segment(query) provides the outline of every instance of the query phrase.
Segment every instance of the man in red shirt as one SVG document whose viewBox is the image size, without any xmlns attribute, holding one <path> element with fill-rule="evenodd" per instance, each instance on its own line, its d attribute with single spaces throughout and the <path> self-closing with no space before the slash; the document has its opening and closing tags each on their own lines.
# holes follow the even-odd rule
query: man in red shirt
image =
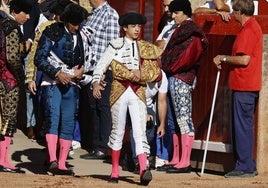
<svg viewBox="0 0 268 188">
<path fill-rule="evenodd" d="M 253 0 L 234 0 L 232 3 L 234 18 L 243 26 L 237 36 L 233 46 L 232 56 L 221 55 L 217 55 L 213 60 L 218 69 L 221 69 L 221 64 L 230 64 L 231 68 L 229 76 L 229 86 L 232 91 L 232 111 L 233 109 L 232 118 L 232 125 L 233 123 L 232 131 L 233 147 L 236 165 L 234 170 L 225 175 L 226 178 L 243 177 L 255 177 L 258 173 L 256 169 L 256 163 L 253 157 L 254 131 L 253 132 L 254 120 L 254 113 L 261 85 L 263 43 L 262 30 L 253 16 L 254 8 Z"/>
</svg>

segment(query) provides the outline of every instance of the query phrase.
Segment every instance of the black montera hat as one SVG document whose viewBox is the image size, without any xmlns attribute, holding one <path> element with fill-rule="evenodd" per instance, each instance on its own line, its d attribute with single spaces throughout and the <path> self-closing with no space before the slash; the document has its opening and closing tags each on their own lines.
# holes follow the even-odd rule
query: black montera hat
<svg viewBox="0 0 268 188">
<path fill-rule="evenodd" d="M 183 11 L 183 13 L 189 17 L 193 16 L 192 15 L 191 2 L 190 4 L 189 0 L 175 0 L 171 2 L 169 6 L 169 10 L 172 12 L 179 11 Z"/>
<path fill-rule="evenodd" d="M 64 11 L 60 16 L 61 21 L 66 22 L 68 22 L 77 25 L 84 21 L 87 17 L 88 14 L 86 9 L 76 4 L 72 3 L 68 5 L 67 5 Z"/>
<path fill-rule="evenodd" d="M 121 26 L 125 26 L 131 24 L 146 24 L 147 21 L 146 17 L 138 13 L 130 12 L 128 13 L 127 13 L 123 15 L 119 18 L 119 25 Z"/>
<path fill-rule="evenodd" d="M 27 14 L 29 14 L 32 8 L 32 2 L 31 4 L 30 0 L 12 0 L 9 2 L 10 12 L 14 12 L 13 11 L 17 14 L 21 12 L 23 12 Z"/>
</svg>

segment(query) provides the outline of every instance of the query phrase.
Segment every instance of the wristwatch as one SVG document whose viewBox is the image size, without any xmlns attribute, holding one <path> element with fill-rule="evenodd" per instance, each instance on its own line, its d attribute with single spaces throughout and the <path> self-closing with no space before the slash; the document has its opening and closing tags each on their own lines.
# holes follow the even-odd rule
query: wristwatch
<svg viewBox="0 0 268 188">
<path fill-rule="evenodd" d="M 222 60 L 224 63 L 227 61 L 227 57 L 225 55 Z"/>
</svg>

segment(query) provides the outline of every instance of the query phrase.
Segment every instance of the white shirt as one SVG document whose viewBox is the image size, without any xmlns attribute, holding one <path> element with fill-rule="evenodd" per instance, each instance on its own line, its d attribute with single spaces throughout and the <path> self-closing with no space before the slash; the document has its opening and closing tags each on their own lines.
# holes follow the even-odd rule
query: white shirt
<svg viewBox="0 0 268 188">
<path fill-rule="evenodd" d="M 167 23 L 164 27 L 160 34 L 159 35 L 156 40 L 165 40 L 166 42 L 164 48 L 164 50 L 169 41 L 175 29 L 174 27 L 172 30 L 172 28 L 175 23 L 175 21 L 173 20 L 169 22 L 167 22 Z M 167 37 L 163 37 L 163 35 L 167 32 L 169 32 Z"/>
<path fill-rule="evenodd" d="M 152 108 L 154 108 L 154 99 L 155 95 L 159 92 L 160 93 L 167 93 L 168 89 L 168 81 L 166 75 L 163 70 L 161 70 L 162 74 L 162 78 L 161 81 L 157 82 L 155 82 L 147 83 L 146 94 L 146 101 L 147 107 Z"/>
<path fill-rule="evenodd" d="M 175 23 L 175 21 L 173 20 L 169 21 L 168 21 L 166 25 L 165 25 L 163 29 L 159 35 L 156 40 L 168 40 L 173 32 L 170 31 L 169 37 L 167 38 L 163 38 L 163 36 L 166 32 L 170 30 Z"/>
</svg>

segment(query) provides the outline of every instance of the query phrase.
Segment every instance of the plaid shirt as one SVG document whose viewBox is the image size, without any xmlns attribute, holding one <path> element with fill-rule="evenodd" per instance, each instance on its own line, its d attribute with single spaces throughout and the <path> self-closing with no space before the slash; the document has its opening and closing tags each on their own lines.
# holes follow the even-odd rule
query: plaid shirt
<svg viewBox="0 0 268 188">
<path fill-rule="evenodd" d="M 93 10 L 92 14 L 88 19 L 82 28 L 82 32 L 86 35 L 88 42 L 88 48 L 85 49 L 85 57 L 86 65 L 89 67 L 85 67 L 85 69 L 90 71 L 94 70 L 95 67 L 101 56 L 107 48 L 110 41 L 119 37 L 120 29 L 118 22 L 119 17 L 117 12 L 106 2 L 104 4 L 97 8 Z"/>
</svg>

